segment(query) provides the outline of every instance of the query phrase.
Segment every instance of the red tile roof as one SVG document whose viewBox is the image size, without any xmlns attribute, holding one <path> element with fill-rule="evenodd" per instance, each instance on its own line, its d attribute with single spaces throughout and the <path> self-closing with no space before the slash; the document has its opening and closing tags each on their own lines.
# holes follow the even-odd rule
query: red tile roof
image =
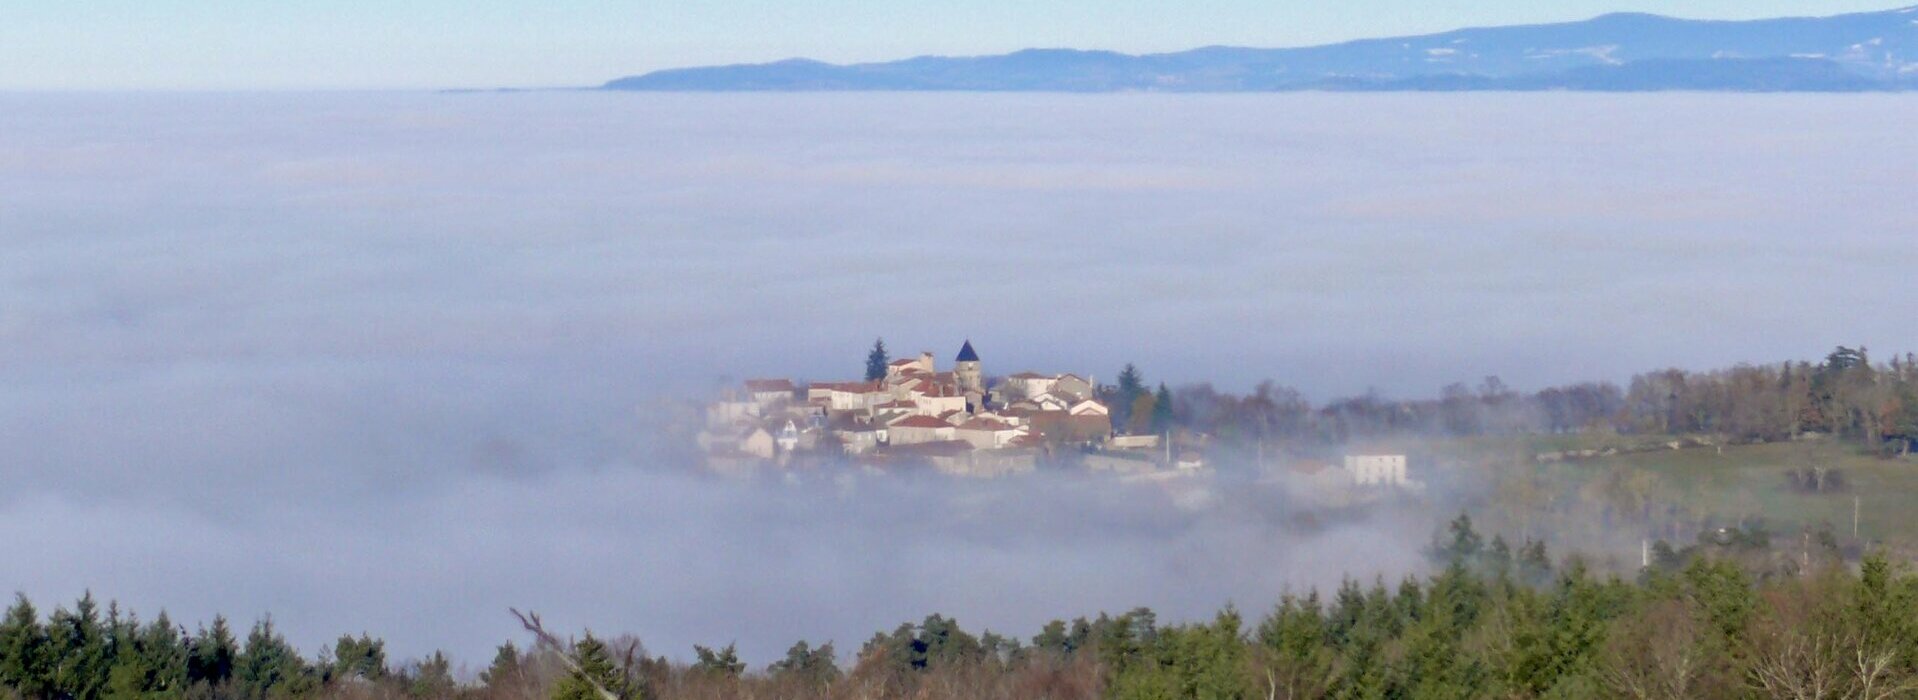
<svg viewBox="0 0 1918 700">
<path fill-rule="evenodd" d="M 1034 447 L 1044 445 L 1044 440 L 1042 434 L 1031 433 L 1016 436 L 1007 442 L 1008 446 L 1017 447 Z"/>
<path fill-rule="evenodd" d="M 1014 430 L 1014 427 L 1005 423 L 987 418 L 974 418 L 958 426 L 958 429 L 996 432 Z"/>
<path fill-rule="evenodd" d="M 949 423 L 940 419 L 922 415 L 913 415 L 891 423 L 891 427 L 924 428 L 949 428 L 954 427 Z"/>
<path fill-rule="evenodd" d="M 756 379 L 745 381 L 745 387 L 749 392 L 756 393 L 781 391 L 790 392 L 795 388 L 793 382 L 787 379 Z"/>
</svg>

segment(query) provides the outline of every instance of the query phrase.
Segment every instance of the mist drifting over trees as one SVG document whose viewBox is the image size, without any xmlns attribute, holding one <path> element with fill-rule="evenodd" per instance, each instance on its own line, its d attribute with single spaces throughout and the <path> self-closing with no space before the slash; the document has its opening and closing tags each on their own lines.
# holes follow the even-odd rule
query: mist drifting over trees
<svg viewBox="0 0 1918 700">
<path fill-rule="evenodd" d="M 264 614 L 309 663 L 343 634 L 379 636 L 392 669 L 441 651 L 475 672 L 504 640 L 525 638 L 505 608 L 538 609 L 560 633 L 641 634 L 652 653 L 690 663 L 693 645 L 734 649 L 755 673 L 804 638 L 849 662 L 872 633 L 936 613 L 1029 642 L 1047 621 L 1152 607 L 1163 626 L 1201 623 L 1236 602 L 1249 629 L 1279 594 L 1422 570 L 1431 527 L 1456 511 L 1306 530 L 1276 512 L 1283 489 L 1223 488 L 1200 509 L 1166 492 L 1095 485 L 721 484 L 687 472 L 639 409 L 757 376 L 850 377 L 877 334 L 896 356 L 973 337 L 997 369 L 1084 368 L 1109 385 L 1128 361 L 1172 394 L 1173 417 L 1258 450 L 1258 435 L 1292 435 L 1317 450 L 1373 434 L 1480 435 L 1600 423 L 1629 435 L 1808 431 L 1896 435 L 1895 413 L 1856 400 L 1884 388 L 1893 351 L 1918 347 L 1907 261 L 1918 257 L 1908 199 L 1910 103 L 1881 95 L 1828 100 L 1754 96 L 1288 96 L 1284 97 L 848 96 L 365 95 L 66 95 L 0 95 L 0 242 L 0 444 L 0 563 L 45 616 L 88 590 L 196 633 L 224 613 L 238 645 Z M 1870 347 L 1870 392 L 1807 393 L 1764 388 L 1812 382 L 1833 343 Z M 1486 478 L 1459 489 L 1498 502 L 1560 493 Z M 1600 489 L 1619 512 L 1645 505 L 1628 473 Z M 1483 513 L 1487 528 L 1522 542 L 1524 524 Z M 873 287 L 941 292 L 875 296 Z"/>
</svg>

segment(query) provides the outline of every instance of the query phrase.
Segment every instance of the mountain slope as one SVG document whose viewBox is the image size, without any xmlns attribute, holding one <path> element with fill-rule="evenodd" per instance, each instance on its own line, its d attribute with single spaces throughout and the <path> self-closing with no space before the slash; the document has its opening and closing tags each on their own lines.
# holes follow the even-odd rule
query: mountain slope
<svg viewBox="0 0 1918 700">
<path fill-rule="evenodd" d="M 1820 18 L 1786 18 L 1748 21 L 1702 21 L 1623 12 L 1570 23 L 1465 29 L 1423 36 L 1361 40 L 1315 47 L 1272 49 L 1210 47 L 1175 53 L 1142 55 L 1060 49 L 1033 49 L 1003 55 L 972 57 L 921 57 L 892 62 L 840 65 L 800 59 L 761 64 L 673 69 L 613 80 L 602 87 L 613 90 L 734 91 L 867 90 L 1067 91 L 1249 91 L 1309 89 L 1838 90 L 1878 90 L 1918 88 L 1918 7 Z"/>
</svg>

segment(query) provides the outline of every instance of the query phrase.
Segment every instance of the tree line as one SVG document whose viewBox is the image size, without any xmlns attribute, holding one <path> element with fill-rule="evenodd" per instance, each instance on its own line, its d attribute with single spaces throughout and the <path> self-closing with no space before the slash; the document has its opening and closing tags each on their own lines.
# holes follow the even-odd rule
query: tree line
<svg viewBox="0 0 1918 700">
<path fill-rule="evenodd" d="M 1661 370 L 1635 375 L 1624 388 L 1610 382 L 1583 382 L 1526 393 L 1515 391 L 1494 375 L 1473 386 L 1458 382 L 1444 387 L 1437 398 L 1392 401 L 1372 392 L 1315 406 L 1296 390 L 1267 380 L 1243 395 L 1219 391 L 1206 383 L 1153 392 L 1137 368 L 1127 364 L 1116 386 L 1102 387 L 1102 396 L 1111 404 L 1115 430 L 1159 433 L 1174 428 L 1209 434 L 1230 441 L 1337 445 L 1359 439 L 1399 436 L 1465 436 L 1575 433 L 1593 431 L 1646 435 L 1713 434 L 1744 442 L 1777 441 L 1813 432 L 1851 438 L 1888 453 L 1907 454 L 1918 441 L 1918 357 L 1908 353 L 1884 363 L 1874 362 L 1865 348 L 1839 346 L 1820 362 L 1750 363 L 1713 371 Z"/>
<path fill-rule="evenodd" d="M 1853 570 L 1834 562 L 1785 574 L 1743 567 L 1736 552 L 1770 546 L 1760 538 L 1720 533 L 1680 550 L 1662 542 L 1653 561 L 1635 579 L 1596 576 L 1575 557 L 1554 564 L 1541 543 L 1485 538 L 1463 514 L 1436 533 L 1430 551 L 1436 573 L 1399 580 L 1347 581 L 1334 591 L 1287 594 L 1256 620 L 1229 606 L 1205 621 L 1165 624 L 1149 609 L 1050 622 L 1029 640 L 969 630 L 941 614 L 873 635 L 843 665 L 833 644 L 796 643 L 780 661 L 751 670 L 732 647 L 696 646 L 690 663 L 651 656 L 633 636 L 557 638 L 530 616 L 521 616 L 536 639 L 527 649 L 508 642 L 477 678 L 455 679 L 444 654 L 390 666 L 379 639 L 349 635 L 306 659 L 263 620 L 239 640 L 221 617 L 189 634 L 162 614 L 146 624 L 110 604 L 103 613 L 90 595 L 42 617 L 25 597 L 17 598 L 0 627 L 0 694 L 23 698 L 553 698 L 557 700 L 636 700 L 642 698 L 1019 698 L 1023 699 L 1458 698 L 1897 698 L 1918 695 L 1918 578 L 1876 555 Z"/>
</svg>

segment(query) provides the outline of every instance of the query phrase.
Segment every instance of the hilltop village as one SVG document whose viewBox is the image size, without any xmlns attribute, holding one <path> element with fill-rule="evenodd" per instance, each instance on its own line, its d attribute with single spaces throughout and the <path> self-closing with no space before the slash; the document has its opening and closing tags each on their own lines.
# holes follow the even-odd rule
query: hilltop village
<svg viewBox="0 0 1918 700">
<path fill-rule="evenodd" d="M 1205 436 L 1187 433 L 1132 434 L 1117 428 L 1106 398 L 1114 394 L 1112 387 L 1101 388 L 1088 374 L 1025 372 L 995 377 L 987 374 L 977 350 L 966 340 L 946 368 L 941 368 L 930 351 L 899 360 L 885 357 L 883 344 L 876 345 L 862 380 L 799 383 L 786 379 L 754 379 L 743 382 L 706 407 L 703 427 L 696 439 L 710 470 L 744 477 L 763 468 L 803 469 L 832 464 L 851 464 L 885 472 L 926 469 L 953 476 L 993 477 L 1027 473 L 1047 464 L 1131 476 L 1166 477 L 1201 473 L 1207 469 Z M 1360 484 L 1408 486 L 1403 454 L 1351 456 L 1331 479 Z M 1318 472 L 1315 464 L 1303 462 L 1295 466 L 1306 472 Z"/>
<path fill-rule="evenodd" d="M 1097 398 L 1096 384 L 1082 375 L 1027 372 L 988 379 L 979 355 L 968 340 L 959 349 L 949 370 L 938 367 L 931 351 L 909 358 L 870 362 L 865 380 L 798 384 L 788 379 L 753 379 L 709 406 L 699 441 L 710 467 L 722 473 L 742 473 L 767 465 L 794 467 L 816 460 L 847 460 L 877 468 L 927 466 L 949 475 L 996 476 L 1026 472 L 1063 448 L 1137 450 L 1161 447 L 1159 436 L 1115 436 L 1108 406 Z M 1145 455 L 1129 455 L 1113 467 L 1149 470 L 1164 466 Z M 1173 464 L 1191 469 L 1201 465 L 1195 460 Z"/>
</svg>

